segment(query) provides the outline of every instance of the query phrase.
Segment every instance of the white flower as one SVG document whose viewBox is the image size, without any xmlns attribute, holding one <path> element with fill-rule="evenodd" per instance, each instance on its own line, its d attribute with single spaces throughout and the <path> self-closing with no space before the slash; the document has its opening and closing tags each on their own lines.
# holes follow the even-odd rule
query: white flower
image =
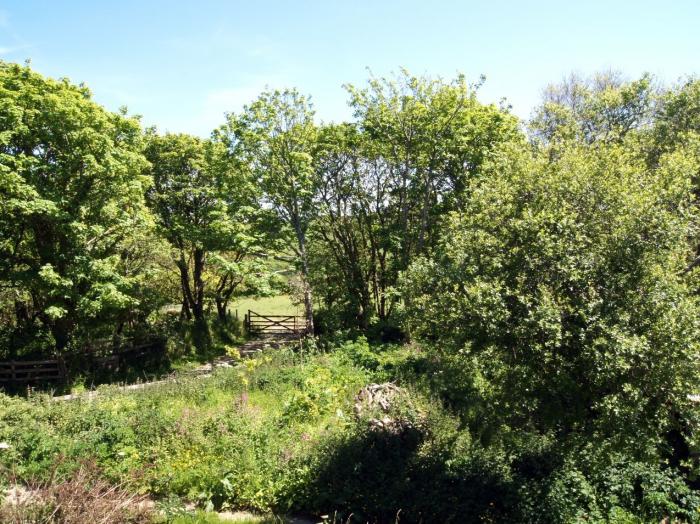
<svg viewBox="0 0 700 524">
<path fill-rule="evenodd" d="M 0 442 L 0 450 L 6 450 L 10 448 L 11 446 L 6 442 Z"/>
</svg>

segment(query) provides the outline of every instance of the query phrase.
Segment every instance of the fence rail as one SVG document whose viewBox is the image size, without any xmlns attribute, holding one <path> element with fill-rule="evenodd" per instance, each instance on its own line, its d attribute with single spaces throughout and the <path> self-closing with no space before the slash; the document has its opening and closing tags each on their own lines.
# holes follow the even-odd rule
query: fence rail
<svg viewBox="0 0 700 524">
<path fill-rule="evenodd" d="M 245 317 L 245 326 L 248 332 L 254 334 L 281 334 L 301 336 L 307 334 L 307 325 L 304 317 L 293 315 L 263 315 L 249 310 Z"/>
<path fill-rule="evenodd" d="M 77 372 L 113 372 L 129 366 L 136 362 L 143 363 L 162 359 L 164 355 L 165 341 L 157 337 L 150 337 L 141 341 L 127 341 L 110 346 L 107 340 L 94 341 L 81 350 L 68 353 L 57 358 L 37 360 L 16 360 L 0 361 L 0 387 L 5 386 L 27 384 L 36 384 L 44 382 L 67 382 L 69 376 Z"/>
<path fill-rule="evenodd" d="M 63 361 L 58 359 L 51 359 L 47 360 L 25 361 L 4 361 L 0 362 L 0 383 L 28 383 L 50 381 L 65 381 L 67 376 L 65 365 Z"/>
</svg>

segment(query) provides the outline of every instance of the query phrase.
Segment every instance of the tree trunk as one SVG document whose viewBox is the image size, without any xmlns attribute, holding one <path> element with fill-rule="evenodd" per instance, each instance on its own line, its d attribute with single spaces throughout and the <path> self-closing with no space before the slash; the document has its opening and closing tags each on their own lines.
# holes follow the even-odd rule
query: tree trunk
<svg viewBox="0 0 700 524">
<path fill-rule="evenodd" d="M 242 277 L 235 279 L 232 275 L 227 273 L 220 277 L 215 289 L 215 302 L 217 310 L 218 318 L 223 322 L 228 320 L 228 305 L 234 292 L 243 281 Z"/>
<path fill-rule="evenodd" d="M 193 318 L 200 323 L 204 321 L 204 284 L 203 277 L 205 252 L 200 249 L 195 249 L 192 255 L 192 277 L 190 280 L 190 267 L 185 257 L 184 252 L 181 251 L 177 265 L 180 271 L 182 293 L 183 295 L 182 315 L 189 320 Z"/>
<path fill-rule="evenodd" d="M 197 322 L 204 322 L 204 283 L 203 279 L 204 263 L 204 251 L 198 248 L 194 250 L 193 257 L 193 285 L 194 287 L 192 308 L 194 317 Z"/>
<path fill-rule="evenodd" d="M 315 330 L 314 325 L 313 312 L 312 297 L 312 293 L 311 288 L 308 281 L 308 270 L 307 273 L 304 277 L 304 301 L 306 321 L 306 327 L 307 333 L 313 335 Z"/>
<path fill-rule="evenodd" d="M 191 320 L 192 316 L 186 297 L 184 297 L 184 292 L 183 294 L 183 300 L 181 308 L 180 317 L 181 320 L 187 320 L 187 321 Z"/>
<path fill-rule="evenodd" d="M 299 248 L 299 253 L 301 261 L 304 292 L 304 300 L 306 323 L 306 329 L 309 334 L 314 335 L 314 330 L 313 307 L 312 292 L 309 280 L 309 271 L 306 247 L 305 236 L 298 224 L 297 223 L 296 229 Z"/>
<path fill-rule="evenodd" d="M 180 258 L 177 262 L 177 265 L 180 272 L 180 279 L 182 295 L 182 301 L 181 318 L 188 320 L 191 320 L 192 316 L 192 296 L 189 279 L 189 268 L 183 252 L 181 250 Z"/>
<path fill-rule="evenodd" d="M 72 321 L 64 317 L 53 320 L 50 325 L 50 330 L 55 342 L 55 348 L 57 353 L 60 354 L 65 350 L 70 340 L 70 334 L 72 330 Z"/>
<path fill-rule="evenodd" d="M 228 300 L 225 299 L 219 296 L 217 296 L 215 300 L 217 310 L 217 314 L 220 321 L 224 322 L 228 320 L 227 311 Z"/>
</svg>

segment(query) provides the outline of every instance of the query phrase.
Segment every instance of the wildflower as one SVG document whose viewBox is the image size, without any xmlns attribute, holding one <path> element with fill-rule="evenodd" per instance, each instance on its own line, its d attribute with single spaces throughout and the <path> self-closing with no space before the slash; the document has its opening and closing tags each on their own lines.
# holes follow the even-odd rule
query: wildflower
<svg viewBox="0 0 700 524">
<path fill-rule="evenodd" d="M 6 442 L 0 442 L 0 450 L 5 450 L 10 449 L 11 446 Z"/>
</svg>

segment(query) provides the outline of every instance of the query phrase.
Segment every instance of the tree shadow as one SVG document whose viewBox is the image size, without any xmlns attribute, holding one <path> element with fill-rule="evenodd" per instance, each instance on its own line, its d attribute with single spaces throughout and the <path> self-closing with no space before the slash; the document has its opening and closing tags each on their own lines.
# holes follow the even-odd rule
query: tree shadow
<svg viewBox="0 0 700 524">
<path fill-rule="evenodd" d="M 449 522 L 500 522 L 510 520 L 518 504 L 517 488 L 503 472 L 503 468 L 485 455 L 474 454 L 462 457 L 453 456 L 447 444 L 438 449 L 425 449 L 422 445 L 426 439 L 419 429 L 410 428 L 400 432 L 365 430 L 339 437 L 320 453 L 315 478 L 306 488 L 305 509 L 313 508 L 319 514 L 335 514 L 344 522 L 408 523 Z"/>
</svg>

